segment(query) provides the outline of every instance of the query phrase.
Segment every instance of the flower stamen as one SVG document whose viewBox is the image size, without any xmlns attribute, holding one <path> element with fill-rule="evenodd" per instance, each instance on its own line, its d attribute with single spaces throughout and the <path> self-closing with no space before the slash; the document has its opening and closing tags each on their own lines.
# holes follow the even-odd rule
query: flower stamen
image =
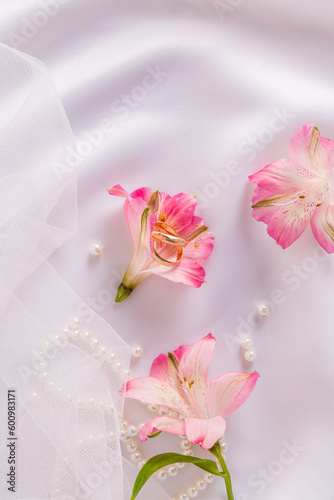
<svg viewBox="0 0 334 500">
<path fill-rule="evenodd" d="M 171 226 L 164 222 L 160 220 L 155 225 L 152 231 L 153 248 L 152 257 L 159 263 L 168 267 L 171 267 L 176 265 L 182 260 L 184 252 L 184 248 L 188 243 L 188 241 L 180 237 L 177 233 Z M 158 244 L 171 245 L 176 247 L 176 259 L 172 261 L 166 258 L 162 257 L 162 255 L 158 253 L 157 248 Z"/>
</svg>

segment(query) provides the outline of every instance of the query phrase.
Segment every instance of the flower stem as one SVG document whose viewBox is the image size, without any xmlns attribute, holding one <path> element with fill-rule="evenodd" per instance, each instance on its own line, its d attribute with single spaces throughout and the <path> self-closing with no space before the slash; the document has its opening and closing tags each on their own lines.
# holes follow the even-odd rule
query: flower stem
<svg viewBox="0 0 334 500">
<path fill-rule="evenodd" d="M 228 497 L 228 500 L 234 500 L 234 498 L 232 488 L 232 484 L 230 474 L 225 461 L 221 453 L 221 448 L 219 444 L 220 443 L 216 443 L 209 451 L 217 458 L 221 466 L 224 480 L 225 480 L 226 489 Z"/>
</svg>

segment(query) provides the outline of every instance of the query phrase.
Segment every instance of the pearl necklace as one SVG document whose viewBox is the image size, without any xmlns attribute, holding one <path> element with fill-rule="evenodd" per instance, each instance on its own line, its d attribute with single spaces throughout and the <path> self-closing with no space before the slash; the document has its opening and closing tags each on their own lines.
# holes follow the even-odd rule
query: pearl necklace
<svg viewBox="0 0 334 500">
<path fill-rule="evenodd" d="M 73 397 L 51 379 L 47 371 L 48 359 L 54 359 L 50 354 L 52 350 L 66 346 L 68 342 L 76 344 L 83 343 L 85 347 L 96 351 L 101 363 L 107 363 L 115 373 L 125 381 L 131 379 L 131 374 L 129 370 L 124 369 L 114 353 L 103 346 L 97 338 L 91 336 L 89 332 L 79 331 L 80 323 L 79 318 L 74 318 L 64 329 L 46 340 L 39 350 L 33 352 L 33 367 L 40 372 L 40 381 L 54 391 L 57 395 L 69 402 L 73 402 Z M 120 439 L 130 456 L 130 460 L 140 469 L 146 462 L 138 448 L 139 442 L 135 439 L 139 433 L 140 429 L 143 424 L 135 425 L 124 419 L 121 422 Z M 215 478 L 213 474 L 206 473 L 184 492 L 171 500 L 186 500 L 197 497 L 199 492 L 205 490 L 207 486 L 213 482 Z M 80 408 L 87 405 L 111 415 L 116 411 L 113 404 L 91 398 L 87 400 L 79 397 L 76 401 Z M 66 470 L 70 468 L 70 457 L 64 457 L 60 467 L 60 472 L 56 476 L 50 494 L 50 499 L 61 494 L 61 486 Z M 161 469 L 154 474 L 160 481 L 175 477 L 181 468 L 186 467 L 186 463 L 176 463 L 165 469 Z M 98 439 L 105 439 L 108 445 L 116 438 L 113 432 L 97 436 L 89 435 L 87 439 L 79 439 L 78 444 L 80 448 L 91 445 Z M 192 445 L 185 436 L 179 436 L 182 453 L 187 456 L 193 456 Z M 176 413 L 158 405 L 147 404 L 148 411 L 162 415 L 168 414 L 176 417 Z M 143 353 L 142 346 L 135 346 L 132 351 L 133 357 L 141 357 Z M 228 449 L 223 438 L 219 442 L 224 453 Z M 40 394 L 34 392 L 31 397 L 36 400 Z"/>
</svg>

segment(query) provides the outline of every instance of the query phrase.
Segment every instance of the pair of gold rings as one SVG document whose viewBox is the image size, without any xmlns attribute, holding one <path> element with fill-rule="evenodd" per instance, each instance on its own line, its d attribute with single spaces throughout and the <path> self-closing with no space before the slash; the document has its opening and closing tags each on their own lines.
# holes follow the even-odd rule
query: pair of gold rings
<svg viewBox="0 0 334 500">
<path fill-rule="evenodd" d="M 164 222 L 158 221 L 155 225 L 152 232 L 153 246 L 153 250 L 152 257 L 159 263 L 168 267 L 172 267 L 178 264 L 182 260 L 184 253 L 184 249 L 188 242 L 185 239 L 181 238 L 171 226 Z M 164 258 L 158 253 L 157 249 L 158 243 L 162 243 L 172 245 L 176 248 L 176 260 L 171 261 Z"/>
</svg>

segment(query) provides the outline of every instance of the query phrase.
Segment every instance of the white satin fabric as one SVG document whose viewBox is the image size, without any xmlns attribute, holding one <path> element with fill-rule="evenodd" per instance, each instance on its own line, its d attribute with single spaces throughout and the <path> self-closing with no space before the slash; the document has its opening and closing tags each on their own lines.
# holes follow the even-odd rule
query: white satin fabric
<svg viewBox="0 0 334 500">
<path fill-rule="evenodd" d="M 288 140 L 298 126 L 314 122 L 323 136 L 334 139 L 333 114 L 333 66 L 332 62 L 334 5 L 330 0 L 284 1 L 127 0 L 0 0 L 0 39 L 3 52 L 24 60 L 24 53 L 45 64 L 51 80 L 38 61 L 32 112 L 9 129 L 10 116 L 30 94 L 27 77 L 18 66 L 2 67 L 1 109 L 8 122 L 0 125 L 4 129 L 1 172 L 4 178 L 0 203 L 5 235 L 14 220 L 21 230 L 23 221 L 17 218 L 18 209 L 26 211 L 34 195 L 50 213 L 49 190 L 67 192 L 67 199 L 53 215 L 52 224 L 37 227 L 48 245 L 40 250 L 37 239 L 29 256 L 38 251 L 42 256 L 38 285 L 16 268 L 2 270 L 2 301 L 8 305 L 8 282 L 15 303 L 5 328 L 1 327 L 2 393 L 19 383 L 17 368 L 26 354 L 25 349 L 33 350 L 43 336 L 60 329 L 71 315 L 77 313 L 85 325 L 121 351 L 126 368 L 131 345 L 142 344 L 145 353 L 140 360 L 132 360 L 133 375 L 147 375 L 154 356 L 185 344 L 191 344 L 211 331 L 218 340 L 210 371 L 210 379 L 227 371 L 257 369 L 261 377 L 249 401 L 227 420 L 226 440 L 229 446 L 226 458 L 232 477 L 236 500 L 332 500 L 334 496 L 333 468 L 334 455 L 333 332 L 333 256 L 322 253 L 309 229 L 290 248 L 283 250 L 266 234 L 266 226 L 251 218 L 252 186 L 246 177 L 279 157 L 286 157 Z M 197 290 L 156 277 L 150 277 L 121 304 L 112 302 L 117 287 L 133 252 L 122 210 L 122 200 L 109 196 L 105 189 L 119 183 L 129 191 L 145 185 L 172 194 L 183 192 L 198 194 L 199 213 L 216 236 L 215 249 L 206 264 L 207 283 Z M 50 426 L 37 424 L 38 404 L 22 399 L 18 493 L 8 493 L 5 482 L 6 404 L 2 405 L 1 498 L 57 498 L 46 494 L 55 474 L 57 433 Z M 95 495 L 104 500 L 127 499 L 137 469 L 122 461 L 117 443 L 114 483 L 109 478 Z M 159 500 L 175 496 L 202 475 L 189 465 L 175 478 L 156 485 L 152 479 L 141 497 Z M 158 438 L 139 447 L 145 458 L 178 446 L 178 438 Z M 245 363 L 238 340 L 243 336 L 251 336 L 257 356 L 253 364 Z M 217 480 L 197 497 L 209 500 L 225 499 L 223 481 Z M 84 374 L 97 373 L 93 358 L 81 358 L 80 374 Z M 138 422 L 139 402 L 125 408 L 127 420 Z M 91 457 L 86 449 L 83 469 L 73 471 L 73 485 L 78 474 L 87 475 Z M 267 302 L 271 313 L 263 319 L 255 315 L 258 303 Z M 105 247 L 100 257 L 90 257 L 89 246 L 97 241 Z M 78 175 L 78 230 L 75 235 L 75 176 Z M 68 421 L 66 413 L 54 404 L 62 420 L 54 425 L 59 432 Z M 51 443 L 47 457 L 33 451 L 42 449 L 45 435 Z M 29 143 L 29 154 L 15 158 L 15 151 Z M 22 75 L 20 86 L 7 79 L 17 71 Z M 106 391 L 104 373 L 96 374 Z M 29 331 L 28 340 L 20 339 L 21 331 Z M 33 184 L 43 171 L 43 184 Z M 101 429 L 93 416 L 89 425 Z M 99 461 L 107 450 L 99 449 Z M 42 105 L 52 100 L 53 109 Z M 114 379 L 114 398 L 119 393 Z M 24 289 L 15 287 L 25 279 Z M 73 130 L 78 154 L 68 124 Z M 10 273 L 14 273 L 19 282 L 11 280 Z M 18 262 L 23 262 L 12 246 Z"/>
</svg>

